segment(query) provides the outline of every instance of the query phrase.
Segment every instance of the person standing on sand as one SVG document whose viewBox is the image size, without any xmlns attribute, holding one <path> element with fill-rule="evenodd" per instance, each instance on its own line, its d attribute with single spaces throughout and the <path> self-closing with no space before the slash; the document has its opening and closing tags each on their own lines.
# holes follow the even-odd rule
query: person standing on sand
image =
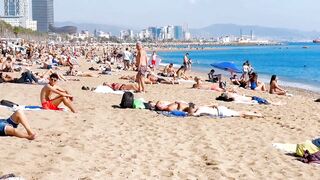
<svg viewBox="0 0 320 180">
<path fill-rule="evenodd" d="M 157 59 L 156 61 L 157 57 L 157 55 L 155 51 L 154 50 L 152 55 L 151 59 L 152 57 L 151 62 L 151 68 L 153 72 L 156 68 Z"/>
<path fill-rule="evenodd" d="M 132 53 L 130 52 L 128 48 L 127 47 L 123 53 L 124 70 L 128 70 L 130 69 L 130 65 L 132 57 Z"/>
<path fill-rule="evenodd" d="M 44 109 L 53 110 L 59 110 L 61 109 L 57 107 L 63 102 L 74 114 L 76 112 L 72 104 L 73 96 L 66 91 L 56 85 L 57 81 L 58 81 L 59 77 L 56 73 L 54 73 L 50 75 L 49 79 L 49 83 L 42 88 L 40 95 L 40 99 L 42 104 L 42 108 Z M 52 100 L 49 95 L 54 94 L 52 93 L 59 95 L 54 98 Z"/>
<path fill-rule="evenodd" d="M 138 92 L 145 92 L 145 85 L 144 80 L 147 70 L 148 58 L 145 50 L 143 49 L 142 44 L 141 42 L 137 42 L 136 45 L 137 52 L 136 61 L 136 66 L 138 70 L 137 76 L 136 77 L 138 84 Z"/>
</svg>

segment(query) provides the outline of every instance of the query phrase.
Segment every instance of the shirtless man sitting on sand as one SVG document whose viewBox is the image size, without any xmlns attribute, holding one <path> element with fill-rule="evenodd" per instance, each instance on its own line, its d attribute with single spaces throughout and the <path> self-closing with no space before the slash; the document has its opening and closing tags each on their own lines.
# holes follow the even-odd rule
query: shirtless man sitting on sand
<svg viewBox="0 0 320 180">
<path fill-rule="evenodd" d="M 20 111 L 17 111 L 13 114 L 7 119 L 0 119 L 0 136 L 12 136 L 21 138 L 25 138 L 29 140 L 34 140 L 36 135 L 31 129 L 27 119 L 23 111 L 18 110 Z M 20 131 L 16 130 L 19 124 L 22 124 L 25 129 L 27 133 L 24 133 Z"/>
<path fill-rule="evenodd" d="M 50 75 L 49 79 L 49 83 L 43 87 L 41 91 L 40 98 L 42 104 L 42 108 L 44 109 L 55 110 L 59 110 L 61 109 L 57 107 L 63 102 L 64 106 L 65 105 L 74 113 L 76 112 L 72 104 L 73 96 L 69 94 L 66 90 L 64 90 L 56 85 L 57 81 L 58 81 L 59 77 L 56 73 L 54 73 Z M 49 95 L 54 94 L 52 93 L 59 95 L 54 98 L 52 100 Z"/>
</svg>

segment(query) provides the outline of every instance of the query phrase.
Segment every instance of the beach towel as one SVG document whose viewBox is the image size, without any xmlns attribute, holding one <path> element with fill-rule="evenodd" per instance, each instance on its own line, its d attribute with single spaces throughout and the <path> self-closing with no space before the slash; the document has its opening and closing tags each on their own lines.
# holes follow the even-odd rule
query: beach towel
<svg viewBox="0 0 320 180">
<path fill-rule="evenodd" d="M 303 157 L 304 156 L 306 151 L 307 151 L 311 154 L 313 154 L 319 151 L 320 151 L 320 148 L 313 144 L 312 141 L 309 140 L 301 144 L 299 144 L 297 145 L 296 154 L 301 157 Z"/>
<path fill-rule="evenodd" d="M 316 146 L 320 148 L 320 138 L 319 138 L 312 140 L 312 143 Z"/>
<path fill-rule="evenodd" d="M 307 151 L 311 154 L 313 154 L 319 151 L 320 149 L 316 146 L 310 141 L 306 141 L 306 142 L 299 144 L 287 144 L 277 143 L 273 143 L 273 147 L 274 147 L 279 150 L 283 151 L 287 153 L 290 153 L 295 154 L 301 157 L 303 157 L 305 155 L 305 151 Z"/>
<path fill-rule="evenodd" d="M 93 92 L 97 93 L 112 94 L 116 94 L 120 95 L 124 94 L 125 91 L 115 91 L 111 88 L 107 86 L 98 86 Z"/>
<path fill-rule="evenodd" d="M 182 111 L 170 111 L 172 112 L 164 111 L 157 111 L 157 113 L 163 115 L 167 117 L 177 117 L 181 118 L 182 117 L 186 117 L 187 115 L 187 113 Z"/>
<path fill-rule="evenodd" d="M 40 111 L 44 110 L 48 111 L 48 110 L 44 109 L 43 110 L 41 106 L 30 106 L 20 105 L 11 107 L 7 106 L 0 105 L 0 108 L 4 108 L 14 112 L 19 110 L 30 111 Z M 58 111 L 66 111 L 68 110 L 64 108 L 60 108 L 62 109 Z M 54 110 L 50 110 L 49 111 L 53 111 Z"/>
<path fill-rule="evenodd" d="M 272 146 L 279 150 L 287 153 L 295 154 L 297 148 L 297 144 L 290 144 L 276 143 L 271 144 L 274 145 Z"/>
</svg>

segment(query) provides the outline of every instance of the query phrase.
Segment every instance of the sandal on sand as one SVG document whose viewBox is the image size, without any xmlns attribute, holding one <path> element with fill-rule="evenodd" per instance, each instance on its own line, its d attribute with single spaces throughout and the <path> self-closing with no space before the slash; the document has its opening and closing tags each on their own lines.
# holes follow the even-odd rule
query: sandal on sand
<svg viewBox="0 0 320 180">
<path fill-rule="evenodd" d="M 90 88 L 85 86 L 81 86 L 83 87 L 80 89 L 85 90 L 90 90 Z"/>
</svg>

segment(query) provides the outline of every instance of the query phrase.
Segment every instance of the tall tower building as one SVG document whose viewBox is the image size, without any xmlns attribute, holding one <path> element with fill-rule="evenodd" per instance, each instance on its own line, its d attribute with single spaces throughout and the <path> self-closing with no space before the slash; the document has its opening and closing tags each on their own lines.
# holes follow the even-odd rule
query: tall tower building
<svg viewBox="0 0 320 180">
<path fill-rule="evenodd" d="M 49 32 L 49 27 L 50 25 L 54 25 L 54 11 L 53 0 L 32 0 L 32 12 L 33 20 L 37 21 L 37 27 L 38 31 L 43 32 Z"/>
<path fill-rule="evenodd" d="M 24 1 L 22 0 L 4 0 L 4 16 L 7 17 L 19 17 L 24 15 Z"/>
<path fill-rule="evenodd" d="M 36 30 L 36 21 L 33 21 L 29 13 L 30 11 L 30 0 L 1 0 L 0 3 L 0 20 L 2 20 L 8 23 L 13 26 L 18 27 L 22 27 L 34 30 Z"/>
</svg>

